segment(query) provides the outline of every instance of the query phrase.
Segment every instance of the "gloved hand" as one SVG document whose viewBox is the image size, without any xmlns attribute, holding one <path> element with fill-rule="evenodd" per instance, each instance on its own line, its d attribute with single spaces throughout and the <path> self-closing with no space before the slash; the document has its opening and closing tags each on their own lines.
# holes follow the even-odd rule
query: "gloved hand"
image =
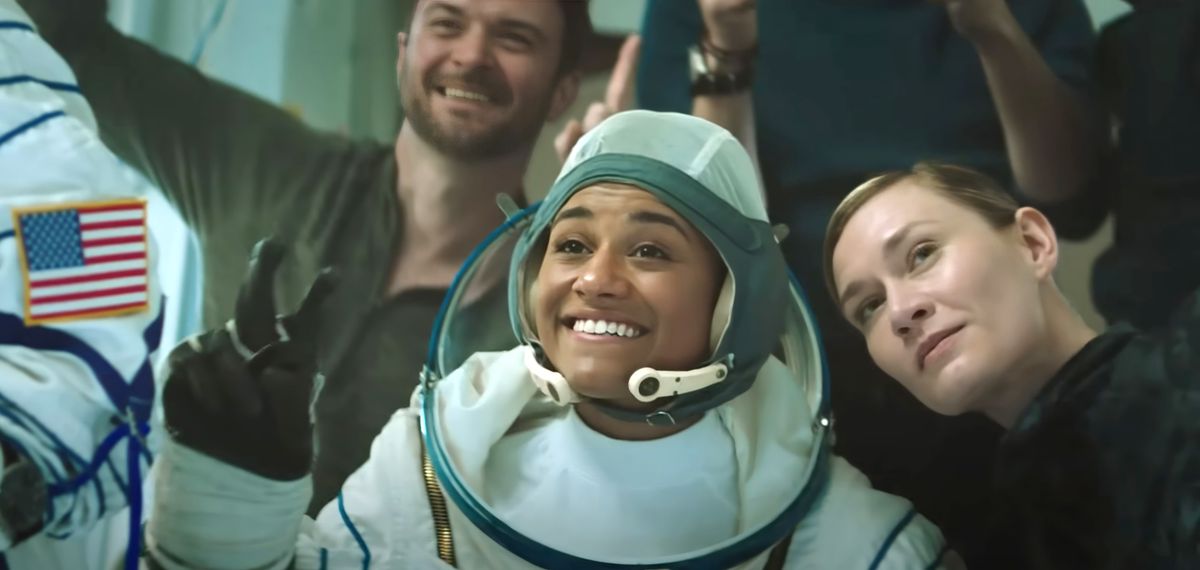
<svg viewBox="0 0 1200 570">
<path fill-rule="evenodd" d="M 107 22 L 108 0 L 16 0 L 33 21 L 41 36 L 62 55 L 86 45 L 94 34 Z"/>
<path fill-rule="evenodd" d="M 316 360 L 320 305 L 336 286 L 334 271 L 326 267 L 316 278 L 296 313 L 277 318 L 273 292 L 274 276 L 284 254 L 283 246 L 268 239 L 256 244 L 235 306 L 235 318 L 227 326 L 189 338 L 170 354 L 163 402 L 168 432 L 175 441 L 224 462 L 274 480 L 295 480 L 309 473 L 312 460 L 312 425 L 310 410 L 318 370 Z"/>
</svg>

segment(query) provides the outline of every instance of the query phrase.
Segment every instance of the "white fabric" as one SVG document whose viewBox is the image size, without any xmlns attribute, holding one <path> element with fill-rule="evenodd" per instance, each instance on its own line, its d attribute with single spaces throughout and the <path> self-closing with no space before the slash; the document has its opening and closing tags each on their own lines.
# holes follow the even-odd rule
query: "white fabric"
<svg viewBox="0 0 1200 570">
<path fill-rule="evenodd" d="M 262 517 L 255 521 L 296 542 L 296 567 L 321 568 L 323 557 L 330 568 L 363 568 L 364 551 L 346 521 L 350 521 L 369 552 L 372 569 L 449 568 L 437 559 L 432 515 L 421 475 L 421 443 L 417 409 L 399 410 L 373 444 L 370 460 L 348 479 L 342 490 L 345 518 L 337 500 L 324 508 L 315 522 L 304 522 L 297 537 L 295 519 L 280 515 L 273 523 Z M 936 528 L 921 516 L 912 516 L 909 502 L 871 489 L 864 476 L 843 461 L 833 457 L 827 487 L 793 535 L 785 568 L 868 568 L 899 522 L 909 519 L 885 551 L 878 569 L 924 568 L 935 563 L 943 542 Z M 716 412 L 732 439 L 737 463 L 738 532 L 743 532 L 774 517 L 805 480 L 808 452 L 814 440 L 799 387 L 789 380 L 786 368 L 774 359 L 765 366 L 753 388 Z M 562 410 L 538 396 L 524 368 L 519 349 L 506 352 L 477 354 L 438 385 L 443 435 L 462 479 L 474 489 L 482 490 L 489 454 L 507 433 L 527 430 L 541 423 L 562 421 Z M 238 470 L 198 454 L 163 456 L 162 461 L 208 463 L 206 468 L 180 466 L 176 492 L 158 495 L 157 501 L 177 504 L 155 510 L 169 514 L 171 520 L 158 520 L 150 531 L 167 526 L 186 526 L 197 544 L 235 544 L 243 552 L 262 544 L 264 561 L 285 555 L 274 550 L 281 541 L 243 536 L 239 527 L 217 512 L 240 501 L 257 500 L 282 483 L 239 477 L 237 488 L 200 510 L 195 499 L 185 499 L 183 491 L 201 483 L 181 480 L 190 475 L 231 479 Z M 530 568 L 528 564 L 494 543 L 470 522 L 447 498 L 459 568 Z M 761 569 L 768 555 L 764 553 L 740 567 Z M 273 508 L 276 513 L 303 508 L 303 500 Z M 198 567 L 231 568 L 238 566 L 210 564 Z M 182 560 L 180 567 L 197 567 L 194 562 Z"/>
<path fill-rule="evenodd" d="M 92 352 L 128 384 L 140 373 L 145 377 L 158 338 L 143 338 L 160 311 L 160 295 L 153 271 L 155 254 L 153 239 L 149 239 L 150 305 L 148 311 L 124 316 L 87 319 L 36 326 L 24 325 L 25 295 L 17 240 L 13 233 L 13 208 L 130 197 L 118 160 L 100 144 L 90 109 L 80 94 L 31 81 L 0 86 L 0 361 L 0 392 L 9 402 L 0 402 L 0 433 L 24 449 L 48 481 L 62 483 L 83 467 L 63 457 L 72 454 L 85 463 L 91 460 L 100 442 L 109 434 L 119 413 L 95 376 L 96 370 L 79 357 L 80 351 Z M 90 484 L 74 493 L 61 495 L 52 502 L 53 515 L 42 534 L 4 552 L 10 568 L 91 568 L 108 564 L 124 551 L 125 497 L 116 478 L 126 479 L 126 443 L 121 443 L 112 451 L 110 468 L 101 469 L 98 486 Z M 73 85 L 75 80 L 66 64 L 34 33 L 24 29 L 0 28 L 0 79 L 27 76 L 55 84 Z M 79 348 L 72 350 L 47 350 L 23 345 L 38 329 L 75 340 Z M 28 18 L 12 0 L 0 0 L 0 21 L 30 24 Z M 37 117 L 56 111 L 67 113 L 18 134 L 7 136 Z"/>
<path fill-rule="evenodd" d="M 612 439 L 589 428 L 571 407 L 560 421 L 547 422 L 526 431 L 505 435 L 493 449 L 485 468 L 486 489 L 482 493 L 495 514 L 519 531 L 555 549 L 594 559 L 613 559 L 613 544 L 621 544 L 621 558 L 632 561 L 667 557 L 677 553 L 700 550 L 735 536 L 738 515 L 735 459 L 732 440 L 715 414 L 707 414 L 696 424 L 672 436 L 648 441 L 624 441 Z"/>
<path fill-rule="evenodd" d="M 697 117 L 675 113 L 662 113 L 643 110 L 630 110 L 611 116 L 599 126 L 585 134 L 572 149 L 560 172 L 559 180 L 570 173 L 577 165 L 596 155 L 614 153 L 651 157 L 683 171 L 748 218 L 763 221 L 769 221 L 756 170 L 749 156 L 734 136 L 727 131 Z M 671 136 L 658 136 L 668 131 Z"/>
<path fill-rule="evenodd" d="M 172 560 L 177 558 L 203 568 L 281 568 L 286 566 L 307 505 L 312 494 L 310 477 L 281 483 L 238 469 L 232 469 L 197 452 L 168 440 L 157 458 L 155 496 L 171 499 L 156 501 L 149 522 L 148 543 L 157 553 L 170 552 L 172 557 L 163 557 L 164 566 L 173 567 Z M 193 524 L 174 524 L 181 520 L 198 520 L 219 521 L 237 540 L 217 543 L 204 540 L 204 533 Z M 274 525 L 280 521 L 290 521 L 292 526 L 283 533 Z M 242 493 L 243 489 L 258 489 L 258 493 Z"/>
</svg>

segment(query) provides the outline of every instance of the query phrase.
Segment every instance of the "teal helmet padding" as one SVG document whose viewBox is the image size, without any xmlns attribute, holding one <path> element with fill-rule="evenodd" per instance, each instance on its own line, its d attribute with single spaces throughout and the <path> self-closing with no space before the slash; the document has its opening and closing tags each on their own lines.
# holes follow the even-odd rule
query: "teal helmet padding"
<svg viewBox="0 0 1200 570">
<path fill-rule="evenodd" d="M 532 323 L 528 322 L 526 302 L 539 259 L 530 259 L 530 253 L 537 251 L 555 216 L 575 192 L 601 182 L 627 183 L 646 190 L 686 219 L 712 243 L 724 262 L 734 291 L 728 302 L 728 318 L 709 358 L 696 367 L 724 361 L 730 368 L 727 377 L 719 383 L 697 391 L 676 396 L 658 409 L 678 419 L 698 414 L 727 402 L 748 389 L 781 337 L 786 311 L 780 310 L 789 302 L 788 279 L 785 261 L 768 222 L 756 169 L 743 147 L 728 131 L 703 119 L 675 113 L 628 111 L 606 119 L 577 143 L 552 188 L 516 244 L 511 263 L 509 286 L 510 317 L 517 339 L 524 344 L 536 344 Z"/>
</svg>

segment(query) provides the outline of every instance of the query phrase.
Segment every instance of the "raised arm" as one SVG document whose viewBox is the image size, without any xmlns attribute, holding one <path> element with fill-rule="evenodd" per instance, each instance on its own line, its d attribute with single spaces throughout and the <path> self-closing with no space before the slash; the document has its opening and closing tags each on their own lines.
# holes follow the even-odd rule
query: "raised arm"
<svg viewBox="0 0 1200 570">
<path fill-rule="evenodd" d="M 644 39 L 637 74 L 637 103 L 642 107 L 660 111 L 690 113 L 720 125 L 735 135 L 757 161 L 755 123 L 751 84 L 722 93 L 693 94 L 691 72 L 692 63 L 688 46 L 700 46 L 702 42 L 727 56 L 722 59 L 709 52 L 703 59 L 704 66 L 716 74 L 751 72 L 746 77 L 753 79 L 753 69 L 758 42 L 757 0 L 699 0 L 693 1 L 649 0 L 643 17 L 641 34 Z"/>
<path fill-rule="evenodd" d="M 582 120 L 571 120 L 555 140 L 555 147 L 561 161 L 565 160 L 568 152 L 582 135 L 611 115 L 632 107 L 636 77 L 647 72 L 679 77 L 680 81 L 665 84 L 683 86 L 682 91 L 656 89 L 664 83 L 656 79 L 654 92 L 638 91 L 639 97 L 654 109 L 687 113 L 706 119 L 729 130 L 744 146 L 758 167 L 757 146 L 751 84 L 758 40 L 756 0 L 698 0 L 697 4 L 674 1 L 652 1 L 648 3 L 643 25 L 643 37 L 632 36 L 625 43 L 614 66 L 604 99 L 591 104 Z M 699 44 L 703 35 L 708 50 L 702 56 L 706 67 L 718 81 L 732 73 L 746 79 L 745 83 L 732 88 L 720 87 L 694 95 L 688 87 L 689 60 L 685 58 L 668 58 L 669 68 L 648 70 L 639 69 L 638 62 L 644 40 L 650 50 L 671 49 L 676 38 L 693 34 L 692 43 Z M 697 27 L 692 20 L 697 15 L 697 6 L 703 22 Z M 658 63 L 662 54 L 655 53 L 651 59 Z"/>
<path fill-rule="evenodd" d="M 189 338 L 170 353 L 162 401 L 169 438 L 159 458 L 155 503 L 148 535 L 150 556 L 163 568 L 283 568 L 290 561 L 311 490 L 312 437 L 311 406 L 317 375 L 315 349 L 321 303 L 335 285 L 333 272 L 322 271 L 295 313 L 277 318 L 274 289 L 275 275 L 284 254 L 283 246 L 265 240 L 256 246 L 236 302 L 235 317 L 227 325 Z"/>
<path fill-rule="evenodd" d="M 232 87 L 212 80 L 188 65 L 118 32 L 104 18 L 103 0 L 20 0 L 75 71 L 81 89 L 93 105 L 103 141 L 120 157 L 142 172 L 162 189 L 192 226 L 202 233 L 239 212 L 255 212 L 257 220 L 266 222 L 282 205 L 304 197 L 303 188 L 318 184 L 348 144 L 342 137 L 314 132 L 283 110 Z"/>
<path fill-rule="evenodd" d="M 703 58 L 703 67 L 719 80 L 710 84 L 703 80 L 693 83 L 692 114 L 708 120 L 729 130 L 743 145 L 757 164 L 757 146 L 755 130 L 755 116 L 751 89 L 758 43 L 757 0 L 698 0 L 704 29 L 695 41 L 699 49 L 692 57 Z M 720 80 L 733 84 L 721 85 Z"/>
<path fill-rule="evenodd" d="M 979 57 L 1002 125 L 1008 157 L 1018 189 L 1025 197 L 1039 203 L 1056 203 L 1072 198 L 1083 191 L 1097 164 L 1101 141 L 1098 115 L 1080 87 L 1090 61 L 1092 34 L 1085 8 L 1074 0 L 1046 2 L 1040 29 L 1027 31 L 1022 28 L 1010 7 L 1009 0 L 938 0 L 945 5 L 952 23 L 959 34 L 974 46 Z"/>
</svg>

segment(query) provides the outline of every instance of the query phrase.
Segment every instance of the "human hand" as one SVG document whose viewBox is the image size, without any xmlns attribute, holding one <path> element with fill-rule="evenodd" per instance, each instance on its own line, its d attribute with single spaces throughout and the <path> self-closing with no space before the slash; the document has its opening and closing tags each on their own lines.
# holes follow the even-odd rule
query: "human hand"
<svg viewBox="0 0 1200 570">
<path fill-rule="evenodd" d="M 929 0 L 944 6 L 956 31 L 967 40 L 975 43 L 1005 32 L 1018 25 L 1008 5 L 1007 0 Z"/>
<path fill-rule="evenodd" d="M 582 136 L 611 115 L 629 109 L 632 105 L 638 57 L 640 49 L 640 36 L 630 35 L 622 44 L 602 101 L 596 101 L 590 104 L 582 120 L 571 119 L 554 139 L 554 147 L 560 162 L 564 162 L 572 149 Z"/>
<path fill-rule="evenodd" d="M 753 49 L 758 44 L 757 7 L 757 0 L 697 0 L 704 24 L 707 37 L 713 46 L 721 50 L 735 52 Z"/>
<path fill-rule="evenodd" d="M 168 358 L 168 370 L 163 402 L 168 432 L 180 443 L 226 463 L 274 480 L 295 480 L 309 473 L 312 459 L 312 429 L 310 411 L 316 373 L 317 335 L 320 329 L 319 308 L 337 284 L 332 269 L 321 270 L 295 314 L 277 317 L 273 289 L 274 275 L 284 255 L 284 246 L 266 239 L 255 246 L 237 299 L 234 319 L 226 326 L 192 337 L 174 349 Z"/>
</svg>

